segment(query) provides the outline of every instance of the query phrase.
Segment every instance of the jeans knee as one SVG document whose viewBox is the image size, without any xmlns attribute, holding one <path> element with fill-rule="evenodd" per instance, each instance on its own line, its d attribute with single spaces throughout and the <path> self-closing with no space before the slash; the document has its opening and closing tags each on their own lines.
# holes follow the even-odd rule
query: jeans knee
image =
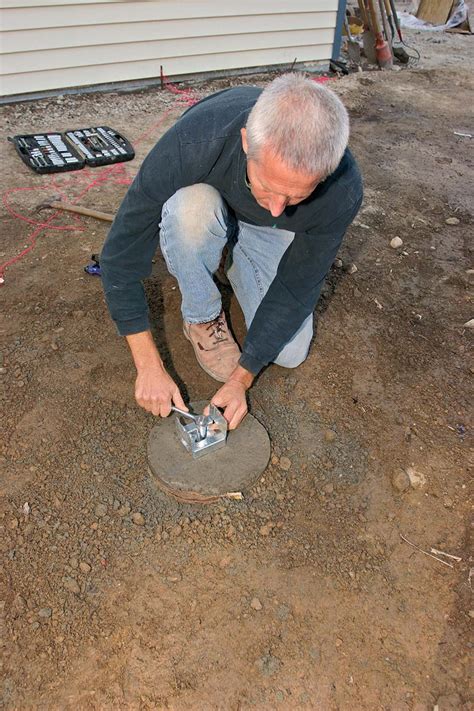
<svg viewBox="0 0 474 711">
<path fill-rule="evenodd" d="M 178 190 L 163 206 L 161 229 L 170 229 L 189 247 L 202 245 L 210 232 L 219 236 L 226 234 L 227 226 L 227 211 L 226 206 L 219 192 L 214 188 L 206 184 L 196 184 Z"/>
<path fill-rule="evenodd" d="M 306 359 L 308 355 L 311 342 L 313 335 L 313 318 L 311 315 L 303 324 L 299 330 L 286 346 L 280 352 L 274 363 L 282 367 L 292 369 L 296 368 L 302 364 Z"/>
<path fill-rule="evenodd" d="M 280 366 L 288 369 L 292 369 L 296 368 L 302 364 L 306 359 L 308 355 L 308 349 L 304 354 L 296 352 L 283 353 L 283 350 L 275 360 L 274 363 Z"/>
</svg>

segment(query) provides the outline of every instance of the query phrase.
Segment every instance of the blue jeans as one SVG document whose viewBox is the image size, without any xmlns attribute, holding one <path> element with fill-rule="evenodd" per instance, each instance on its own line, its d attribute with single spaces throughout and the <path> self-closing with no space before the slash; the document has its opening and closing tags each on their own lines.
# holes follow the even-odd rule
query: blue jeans
<svg viewBox="0 0 474 711">
<path fill-rule="evenodd" d="M 226 273 L 244 314 L 246 324 L 248 329 L 258 308 L 274 278 L 281 258 L 294 237 L 294 232 L 268 227 L 259 227 L 238 221 L 231 215 L 224 200 L 216 189 L 206 184 L 196 184 L 179 190 L 163 205 L 160 229 L 160 246 L 169 271 L 177 279 L 182 297 L 182 312 L 184 320 L 189 323 L 204 323 L 212 320 L 220 314 L 222 308 L 220 292 L 213 279 L 213 274 L 218 270 L 224 246 L 229 245 L 231 258 Z M 291 368 L 297 367 L 306 359 L 313 333 L 313 317 L 311 314 L 303 323 L 291 339 L 283 348 L 274 362 L 284 367 Z"/>
</svg>

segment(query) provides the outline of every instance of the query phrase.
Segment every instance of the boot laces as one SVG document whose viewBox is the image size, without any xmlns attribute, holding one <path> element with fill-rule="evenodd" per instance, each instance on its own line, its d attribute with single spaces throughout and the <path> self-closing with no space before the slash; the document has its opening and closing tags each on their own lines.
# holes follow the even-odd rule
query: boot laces
<svg viewBox="0 0 474 711">
<path fill-rule="evenodd" d="M 226 329 L 226 323 L 223 314 L 222 314 L 208 324 L 207 329 L 209 331 L 211 331 L 210 337 L 214 337 L 214 341 L 213 345 L 216 345 L 224 341 L 228 340 Z"/>
</svg>

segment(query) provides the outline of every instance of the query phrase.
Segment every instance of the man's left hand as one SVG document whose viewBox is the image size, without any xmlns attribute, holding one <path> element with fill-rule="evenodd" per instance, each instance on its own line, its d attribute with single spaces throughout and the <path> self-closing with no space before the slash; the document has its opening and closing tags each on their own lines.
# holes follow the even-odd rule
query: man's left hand
<svg viewBox="0 0 474 711">
<path fill-rule="evenodd" d="M 219 389 L 211 401 L 212 404 L 222 409 L 230 430 L 237 428 L 248 412 L 246 393 L 253 381 L 253 375 L 240 366 L 237 367 L 227 382 Z"/>
</svg>

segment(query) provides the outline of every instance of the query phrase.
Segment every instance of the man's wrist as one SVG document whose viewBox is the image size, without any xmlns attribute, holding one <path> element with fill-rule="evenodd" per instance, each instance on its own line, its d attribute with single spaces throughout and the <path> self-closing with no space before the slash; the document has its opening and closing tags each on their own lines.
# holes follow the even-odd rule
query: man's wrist
<svg viewBox="0 0 474 711">
<path fill-rule="evenodd" d="M 243 385 L 246 391 L 250 388 L 254 379 L 254 375 L 238 364 L 237 366 L 230 376 L 228 382 L 237 382 Z"/>
<path fill-rule="evenodd" d="M 149 370 L 159 370 L 164 372 L 164 365 L 152 337 L 151 332 L 147 331 L 127 336 L 126 339 L 130 348 L 136 369 L 138 373 Z"/>
</svg>

